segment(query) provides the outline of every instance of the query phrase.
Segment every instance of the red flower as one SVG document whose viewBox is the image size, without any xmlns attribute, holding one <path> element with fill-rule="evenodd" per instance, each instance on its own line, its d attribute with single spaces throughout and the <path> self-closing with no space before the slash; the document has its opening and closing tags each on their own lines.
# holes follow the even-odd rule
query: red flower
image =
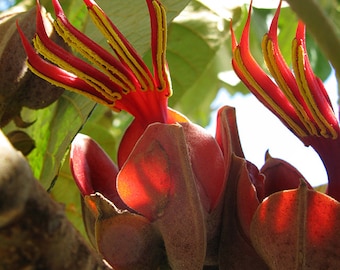
<svg viewBox="0 0 340 270">
<path fill-rule="evenodd" d="M 217 164 L 222 164 L 222 157 L 213 138 L 209 138 L 204 130 L 189 122 L 187 118 L 175 111 L 167 107 L 167 100 L 172 91 L 170 85 L 169 74 L 165 57 L 166 39 L 166 20 L 164 7 L 157 0 L 146 0 L 150 14 L 151 30 L 151 42 L 154 76 L 132 46 L 124 37 L 95 2 L 88 0 L 84 1 L 88 8 L 91 17 L 107 40 L 117 56 L 117 58 L 109 53 L 70 24 L 57 0 L 52 0 L 57 18 L 53 24 L 56 30 L 65 41 L 92 64 L 87 63 L 61 48 L 47 37 L 41 18 L 39 2 L 37 6 L 37 33 L 34 39 L 34 45 L 39 54 L 35 52 L 21 31 L 20 33 L 28 56 L 28 64 L 31 70 L 40 76 L 53 83 L 64 87 L 69 90 L 83 94 L 115 110 L 125 110 L 135 117 L 124 135 L 118 151 L 118 160 L 119 168 L 123 165 L 138 140 L 142 135 L 148 125 L 158 122 L 166 124 L 181 123 L 185 126 L 190 126 L 186 135 L 190 137 L 193 132 L 201 133 L 206 143 L 211 144 L 213 151 L 204 153 L 208 160 L 210 154 L 217 157 Z M 202 184 L 208 195 L 213 201 L 210 208 L 215 206 L 221 193 L 220 188 L 211 186 L 206 177 L 207 170 L 201 166 L 198 157 L 197 162 L 193 162 L 198 180 Z M 224 178 L 224 169 L 215 169 L 220 165 L 212 167 L 209 171 L 212 178 Z M 194 149 L 198 150 L 203 142 L 197 143 L 197 138 L 193 138 L 189 144 L 195 145 Z M 43 60 L 40 54 L 50 61 Z"/>
<path fill-rule="evenodd" d="M 172 91 L 165 55 L 167 30 L 165 9 L 158 0 L 146 0 L 150 14 L 151 30 L 151 46 L 153 65 L 153 75 L 136 51 L 94 1 L 84 0 L 92 19 L 105 37 L 117 57 L 113 56 L 70 24 L 57 0 L 53 0 L 56 18 L 53 24 L 57 32 L 65 41 L 71 47 L 85 58 L 87 62 L 66 51 L 50 40 L 47 36 L 41 19 L 39 2 L 37 6 L 37 32 L 33 42 L 36 52 L 19 29 L 28 57 L 28 65 L 33 72 L 52 83 L 84 95 L 117 111 L 124 110 L 133 115 L 134 119 L 125 133 L 118 151 L 118 167 L 112 162 L 98 145 L 88 137 L 78 136 L 73 143 L 71 150 L 71 170 L 83 197 L 84 206 L 84 220 L 91 240 L 107 260 L 118 270 L 130 263 L 130 270 L 137 266 L 145 269 L 155 269 L 164 262 L 162 246 L 165 246 L 168 263 L 175 269 L 202 269 L 206 255 L 207 241 L 216 236 L 218 225 L 206 228 L 211 213 L 220 209 L 226 177 L 225 161 L 217 141 L 202 128 L 192 123 L 186 117 L 166 106 Z M 217 213 L 214 218 L 220 218 Z"/>
<path fill-rule="evenodd" d="M 263 37 L 262 48 L 265 61 L 274 81 L 266 73 L 254 59 L 249 50 L 250 8 L 247 21 L 238 45 L 232 28 L 233 68 L 241 80 L 258 99 L 270 110 L 307 146 L 311 145 L 317 151 L 327 170 L 329 179 L 328 196 L 312 189 L 297 170 L 287 163 L 278 159 L 268 158 L 264 167 L 259 171 L 245 160 L 239 146 L 235 148 L 236 155 L 233 160 L 226 195 L 227 212 L 230 219 L 226 219 L 223 235 L 232 234 L 231 242 L 224 247 L 225 252 L 229 252 L 225 259 L 225 263 L 240 269 L 244 267 L 263 269 L 267 266 L 271 269 L 288 269 L 299 268 L 303 269 L 336 268 L 339 263 L 340 246 L 338 242 L 340 223 L 339 205 L 340 193 L 340 170 L 337 164 L 340 160 L 339 127 L 327 94 L 320 79 L 316 77 L 311 68 L 306 51 L 305 38 L 305 25 L 299 21 L 292 48 L 293 73 L 286 64 L 279 49 L 277 35 L 278 21 L 280 10 L 280 5 L 275 14 L 268 33 Z M 246 254 L 243 258 L 236 255 L 240 253 Z"/>
<path fill-rule="evenodd" d="M 275 82 L 268 76 L 256 62 L 249 51 L 249 40 L 250 18 L 249 15 L 239 44 L 237 44 L 235 36 L 232 30 L 233 48 L 233 66 L 236 73 L 254 95 L 286 125 L 306 146 L 312 146 L 319 155 L 327 170 L 329 183 L 328 194 L 338 200 L 340 200 L 340 168 L 337 164 L 340 159 L 340 139 L 339 135 L 340 131 L 338 122 L 331 105 L 329 98 L 321 80 L 314 74 L 308 59 L 305 41 L 305 25 L 300 21 L 298 25 L 295 37 L 292 44 L 292 54 L 293 72 L 290 70 L 282 56 L 278 45 L 277 32 L 280 7 L 279 7 L 272 21 L 269 32 L 263 38 L 262 46 L 264 58 L 268 68 Z"/>
</svg>

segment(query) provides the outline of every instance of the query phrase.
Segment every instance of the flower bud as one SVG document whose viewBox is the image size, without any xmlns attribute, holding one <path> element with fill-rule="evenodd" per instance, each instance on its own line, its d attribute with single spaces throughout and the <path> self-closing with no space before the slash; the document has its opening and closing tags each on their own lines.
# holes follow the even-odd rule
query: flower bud
<svg viewBox="0 0 340 270">
<path fill-rule="evenodd" d="M 271 157 L 267 150 L 266 157 L 266 161 L 264 165 L 260 171 L 265 175 L 264 188 L 264 198 L 276 192 L 285 190 L 298 188 L 302 180 L 306 182 L 305 178 L 303 176 L 297 169 L 287 162 L 281 159 Z M 308 188 L 312 188 L 308 182 L 307 184 Z"/>
</svg>

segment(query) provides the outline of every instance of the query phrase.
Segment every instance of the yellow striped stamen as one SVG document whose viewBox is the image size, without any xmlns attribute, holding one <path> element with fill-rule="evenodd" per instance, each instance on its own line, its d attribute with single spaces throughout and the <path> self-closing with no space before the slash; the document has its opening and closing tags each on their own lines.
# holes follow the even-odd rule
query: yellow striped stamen
<svg viewBox="0 0 340 270">
<path fill-rule="evenodd" d="M 259 94 L 263 100 L 270 106 L 272 110 L 276 112 L 281 119 L 287 123 L 287 124 L 297 136 L 303 137 L 307 136 L 306 132 L 289 116 L 272 98 L 259 84 L 254 78 L 243 63 L 243 60 L 240 51 L 239 46 L 234 49 L 233 57 L 236 63 L 238 68 L 247 81 L 256 92 L 258 96 Z"/>
<path fill-rule="evenodd" d="M 43 79 L 54 85 L 79 94 L 83 95 L 96 102 L 110 107 L 111 109 L 115 111 L 119 111 L 114 106 L 114 101 L 111 103 L 106 102 L 101 98 L 98 97 L 94 95 L 92 95 L 85 91 L 83 91 L 78 88 L 71 87 L 70 85 L 65 84 L 60 80 L 53 80 L 52 78 L 45 75 L 39 71 L 27 61 L 26 63 L 28 67 L 34 74 Z M 117 98 L 116 100 L 117 100 L 121 98 Z"/>
<path fill-rule="evenodd" d="M 34 46 L 39 53 L 47 59 L 61 68 L 75 75 L 83 80 L 96 89 L 100 93 L 105 97 L 110 100 L 114 103 L 116 100 L 120 100 L 122 97 L 120 93 L 114 92 L 109 88 L 102 82 L 89 75 L 82 71 L 76 68 L 71 64 L 56 55 L 49 50 L 44 44 L 41 40 L 37 34 L 33 40 Z"/>
<path fill-rule="evenodd" d="M 58 19 L 56 19 L 53 24 L 56 31 L 64 40 L 69 46 L 77 50 L 81 55 L 87 59 L 92 63 L 98 66 L 102 72 L 108 76 L 112 81 L 121 87 L 124 94 L 126 94 L 135 89 L 135 87 L 131 81 L 121 71 L 110 64 L 101 57 L 93 50 L 91 49 L 83 43 L 67 29 L 67 27 Z"/>
<path fill-rule="evenodd" d="M 296 98 L 294 94 L 290 88 L 282 74 L 282 71 L 278 65 L 279 60 L 273 52 L 274 48 L 273 41 L 269 38 L 267 33 L 262 40 L 262 48 L 265 62 L 271 74 L 274 78 L 279 87 L 287 98 L 292 106 L 295 108 L 297 115 L 309 133 L 312 134 L 318 132 L 313 123 L 309 118 L 303 106 Z"/>
<path fill-rule="evenodd" d="M 304 98 L 305 101 L 313 116 L 314 121 L 316 126 L 319 130 L 310 135 L 321 136 L 325 138 L 330 138 L 335 139 L 338 137 L 338 133 L 320 111 L 316 103 L 311 90 L 310 90 L 307 79 L 305 74 L 306 70 L 305 65 L 305 51 L 302 45 L 299 45 L 297 40 L 295 38 L 293 41 L 293 52 L 297 52 L 294 55 L 295 61 L 293 61 L 293 68 L 296 78 L 297 83 L 301 94 Z"/>
<path fill-rule="evenodd" d="M 115 51 L 116 53 L 129 68 L 133 74 L 137 77 L 137 79 L 141 85 L 141 90 L 153 90 L 154 86 L 153 80 L 145 69 L 145 67 L 141 65 L 127 47 L 117 32 L 112 26 L 112 25 L 100 8 L 94 5 L 89 10 L 90 16 L 97 27 L 107 39 L 107 40 L 110 45 Z"/>
<path fill-rule="evenodd" d="M 169 75 L 165 69 L 166 65 L 166 53 L 167 35 L 167 31 L 166 12 L 164 6 L 162 6 L 156 1 L 152 1 L 157 20 L 157 41 L 156 48 L 152 48 L 156 50 L 156 57 L 155 61 L 156 65 L 156 71 L 159 81 L 158 90 L 161 91 L 169 87 L 169 81 L 170 83 Z"/>
</svg>

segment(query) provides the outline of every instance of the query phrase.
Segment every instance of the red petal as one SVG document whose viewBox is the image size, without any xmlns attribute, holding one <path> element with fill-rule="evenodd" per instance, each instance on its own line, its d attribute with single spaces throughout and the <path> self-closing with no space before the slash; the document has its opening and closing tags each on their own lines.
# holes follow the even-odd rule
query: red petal
<svg viewBox="0 0 340 270">
<path fill-rule="evenodd" d="M 226 182 L 226 167 L 222 153 L 215 139 L 202 128 L 189 122 L 183 122 L 182 125 L 185 136 L 194 173 L 197 179 L 197 184 L 202 187 L 204 194 L 208 199 L 209 202 L 206 209 L 209 211 L 215 208 L 220 200 L 224 190 L 224 186 Z M 130 125 L 126 131 L 120 145 L 119 149 L 118 160 L 119 166 L 122 166 L 127 158 L 130 154 L 136 142 L 143 134 L 145 127 L 136 118 Z M 207 162 L 212 160 L 214 161 L 207 166 Z"/>
<path fill-rule="evenodd" d="M 202 269 L 206 251 L 206 245 L 205 222 L 202 210 L 202 203 L 196 185 L 196 181 L 191 168 L 191 164 L 182 127 L 178 125 L 168 125 L 156 123 L 149 126 L 138 142 L 122 169 L 118 177 L 118 191 L 123 200 L 132 208 L 139 212 L 154 222 L 162 235 L 169 262 L 174 269 Z"/>
<path fill-rule="evenodd" d="M 222 228 L 220 239 L 220 247 L 219 252 L 220 264 L 219 264 L 222 269 L 267 269 L 266 265 L 256 252 L 250 243 L 249 236 L 246 235 L 249 230 L 250 221 L 259 203 L 256 197 L 256 194 L 247 174 L 247 169 L 246 161 L 242 158 L 233 155 L 232 164 L 229 175 L 224 204 Z M 239 195 L 243 195 L 239 199 Z"/>
<path fill-rule="evenodd" d="M 214 209 L 220 201 L 225 188 L 226 180 L 226 166 L 222 152 L 217 142 L 206 130 L 199 126 L 189 122 L 185 123 L 181 123 L 184 133 L 189 153 L 192 168 L 196 178 L 197 183 L 201 186 L 209 202 L 208 209 L 209 212 Z"/>
<path fill-rule="evenodd" d="M 254 214 L 259 204 L 258 196 L 257 191 L 254 186 L 250 177 L 246 160 L 241 160 L 241 165 L 238 172 L 238 175 L 233 177 L 238 177 L 237 186 L 237 203 L 236 201 L 237 207 L 237 211 L 239 223 L 243 231 L 248 239 L 250 239 L 250 225 Z"/>
<path fill-rule="evenodd" d="M 237 156 L 244 157 L 243 151 L 240 142 L 237 126 L 236 119 L 235 108 L 229 106 L 225 106 L 220 108 L 218 112 L 217 120 L 216 135 L 216 140 L 220 146 L 225 157 L 225 159 L 230 161 L 231 155 L 233 152 Z"/>
<path fill-rule="evenodd" d="M 128 157 L 137 141 L 142 135 L 148 125 L 155 122 L 163 122 L 157 119 L 157 115 L 153 115 L 154 121 L 148 121 L 147 122 L 148 118 L 141 119 L 140 117 L 136 119 L 130 124 L 123 137 L 120 143 L 118 151 L 118 166 L 121 168 Z M 174 110 L 166 107 L 166 104 L 158 104 L 157 106 L 165 106 L 167 116 L 167 120 L 166 124 L 179 123 L 183 123 L 189 121 L 185 116 Z M 149 107 L 155 104 L 145 103 L 145 110 L 151 109 Z M 163 118 L 158 116 L 159 119 Z M 144 95 L 148 93 L 144 92 Z M 151 91 L 150 94 L 154 94 Z"/>
<path fill-rule="evenodd" d="M 169 155 L 160 142 L 163 138 L 165 134 L 153 132 L 151 135 L 150 133 L 153 129 L 149 127 L 147 130 L 140 139 L 119 173 L 117 184 L 118 191 L 121 197 L 128 206 L 152 220 L 156 218 L 162 212 L 168 201 L 173 193 L 173 186 L 174 184 L 170 174 L 170 159 Z"/>
<path fill-rule="evenodd" d="M 159 266 L 163 257 L 162 254 L 164 252 L 161 247 L 162 245 L 159 235 L 147 219 L 138 215 L 125 212 L 121 214 L 103 219 L 99 219 L 96 223 L 96 237 L 98 250 L 114 269 L 158 269 Z"/>
<path fill-rule="evenodd" d="M 271 269 L 325 269 L 338 269 L 340 262 L 340 244 L 339 240 L 340 236 L 340 206 L 338 202 L 324 194 L 312 190 L 308 190 L 306 185 L 302 184 L 299 189 L 280 192 L 278 192 L 268 197 L 259 207 L 254 216 L 251 228 L 251 235 L 252 241 L 256 249 L 268 264 Z"/>
<path fill-rule="evenodd" d="M 96 142 L 86 135 L 78 134 L 71 145 L 70 160 L 71 171 L 80 190 L 83 196 L 93 194 L 97 192 L 101 193 L 106 198 L 115 204 L 119 209 L 125 209 L 126 205 L 121 200 L 118 195 L 116 187 L 116 179 L 118 172 L 118 168 L 112 161 L 110 158 Z"/>
</svg>

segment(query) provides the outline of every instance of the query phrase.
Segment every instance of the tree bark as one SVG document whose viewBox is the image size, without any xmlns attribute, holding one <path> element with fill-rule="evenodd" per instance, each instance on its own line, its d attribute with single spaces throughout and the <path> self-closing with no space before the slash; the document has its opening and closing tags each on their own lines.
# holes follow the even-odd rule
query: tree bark
<svg viewBox="0 0 340 270">
<path fill-rule="evenodd" d="M 0 130 L 0 244 L 0 269 L 23 269 L 27 270 L 32 269 L 66 270 L 73 269 L 91 270 L 96 269 L 111 269 L 87 243 L 72 225 L 65 216 L 63 207 L 51 198 L 47 192 L 40 186 L 39 182 L 35 179 L 29 166 L 22 154 L 14 149 Z"/>
</svg>

